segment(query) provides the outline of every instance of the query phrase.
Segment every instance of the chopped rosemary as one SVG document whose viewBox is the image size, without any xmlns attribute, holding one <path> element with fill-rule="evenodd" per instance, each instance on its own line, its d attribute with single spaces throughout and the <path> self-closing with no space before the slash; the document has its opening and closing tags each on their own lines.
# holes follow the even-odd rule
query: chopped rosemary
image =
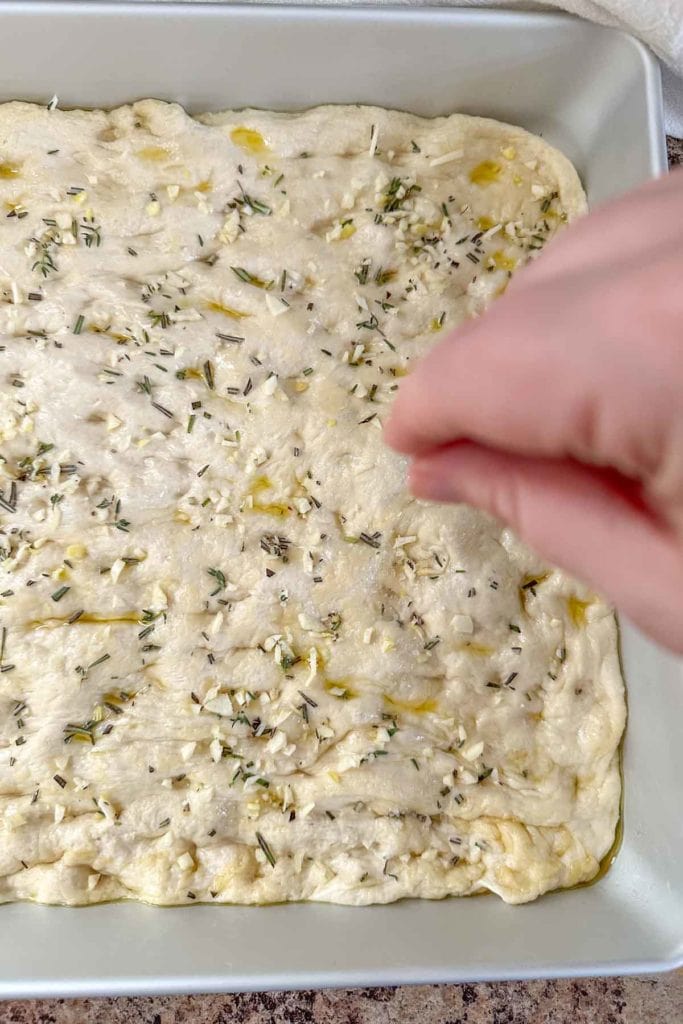
<svg viewBox="0 0 683 1024">
<path fill-rule="evenodd" d="M 381 266 L 376 273 L 374 280 L 377 285 L 381 286 L 390 282 L 396 277 L 397 271 L 390 269 L 384 270 Z"/>
<path fill-rule="evenodd" d="M 264 855 L 272 867 L 274 868 L 276 864 L 276 858 L 271 849 L 268 843 L 262 834 L 258 830 L 255 834 L 258 844 Z"/>
<path fill-rule="evenodd" d="M 364 543 L 371 547 L 376 549 L 380 548 L 381 533 L 376 532 L 371 535 L 366 532 L 361 532 L 359 535 L 359 539 Z"/>
<path fill-rule="evenodd" d="M 363 285 L 367 283 L 370 266 L 370 260 L 366 258 L 354 272 L 354 276 L 358 279 L 359 284 Z"/>
<path fill-rule="evenodd" d="M 162 414 L 168 418 L 173 418 L 173 413 L 168 409 L 159 403 L 155 401 L 151 402 L 152 407 Z"/>
<path fill-rule="evenodd" d="M 216 332 L 216 337 L 220 340 L 231 343 L 240 344 L 244 342 L 245 338 L 241 336 L 227 334 L 220 332 Z"/>
<path fill-rule="evenodd" d="M 167 329 L 173 322 L 167 311 L 158 311 L 150 310 L 148 316 L 152 323 L 152 326 L 157 326 L 163 329 Z"/>
<path fill-rule="evenodd" d="M 36 271 L 46 278 L 52 273 L 56 272 L 58 268 L 53 258 L 52 252 L 52 248 L 56 243 L 53 237 L 50 234 L 47 239 L 38 243 L 38 257 L 32 265 L 32 270 Z"/>
<path fill-rule="evenodd" d="M 231 266 L 231 269 L 237 278 L 244 282 L 259 288 L 267 290 L 271 288 L 273 284 L 273 281 L 266 281 L 248 272 L 245 268 L 241 267 Z"/>
<path fill-rule="evenodd" d="M 93 218 L 86 217 L 82 223 L 80 228 L 84 243 L 89 248 L 93 246 L 100 247 L 102 241 L 101 232 L 101 228 L 95 224 Z"/>
<path fill-rule="evenodd" d="M 79 742 L 93 745 L 95 741 L 94 738 L 94 730 L 97 724 L 93 721 L 90 721 L 80 724 L 69 723 L 65 726 L 63 731 L 65 743 Z"/>
<path fill-rule="evenodd" d="M 214 596 L 226 588 L 227 582 L 225 575 L 219 568 L 210 568 L 206 571 L 214 580 L 215 578 L 217 584 L 216 589 L 211 592 L 210 596 Z"/>
<path fill-rule="evenodd" d="M 383 197 L 383 208 L 385 212 L 393 212 L 402 209 L 404 203 L 416 193 L 421 191 L 421 187 L 415 183 L 409 183 L 408 179 L 403 179 L 399 177 L 394 177 L 391 181 Z"/>
<path fill-rule="evenodd" d="M 317 702 L 302 690 L 298 690 L 298 692 L 304 700 L 306 704 L 310 707 L 314 708 L 318 707 Z"/>
<path fill-rule="evenodd" d="M 245 207 L 253 213 L 265 216 L 270 216 L 272 212 L 271 208 L 263 202 L 254 198 L 246 193 L 242 189 L 242 196 L 234 201 L 237 205 Z"/>
</svg>

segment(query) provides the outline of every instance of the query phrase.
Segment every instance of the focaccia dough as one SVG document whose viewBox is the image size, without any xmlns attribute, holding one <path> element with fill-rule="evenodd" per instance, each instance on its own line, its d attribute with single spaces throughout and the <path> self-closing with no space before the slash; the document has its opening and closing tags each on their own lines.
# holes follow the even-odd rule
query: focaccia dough
<svg viewBox="0 0 683 1024">
<path fill-rule="evenodd" d="M 512 903 L 592 878 L 613 841 L 619 810 L 618 746 L 626 715 L 611 608 L 563 573 L 543 564 L 498 523 L 467 507 L 440 507 L 415 500 L 406 492 L 403 460 L 383 446 L 380 428 L 400 379 L 441 333 L 482 310 L 553 234 L 586 208 L 578 177 L 564 156 L 519 128 L 459 115 L 431 120 L 374 108 L 329 106 L 294 115 L 247 111 L 192 118 L 177 106 L 149 100 L 108 112 L 51 111 L 18 102 L 0 106 L 0 898 L 85 904 L 122 897 L 161 903 L 320 900 L 357 904 L 492 890 Z"/>
</svg>

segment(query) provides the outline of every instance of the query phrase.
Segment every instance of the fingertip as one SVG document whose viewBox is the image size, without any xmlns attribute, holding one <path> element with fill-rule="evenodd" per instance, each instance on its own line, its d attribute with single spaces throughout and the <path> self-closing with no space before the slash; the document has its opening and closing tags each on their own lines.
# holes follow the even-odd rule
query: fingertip
<svg viewBox="0 0 683 1024">
<path fill-rule="evenodd" d="M 409 465 L 407 482 L 409 489 L 414 496 L 420 498 L 428 500 L 436 500 L 434 495 L 435 489 L 433 475 L 429 470 L 429 468 L 422 460 L 415 460 Z"/>
<path fill-rule="evenodd" d="M 411 387 L 401 391 L 394 401 L 390 415 L 384 426 L 383 437 L 388 446 L 404 455 L 419 456 L 436 448 L 445 441 L 437 431 L 432 430 L 429 418 L 429 406 L 428 391 L 423 392 L 411 382 Z"/>
<path fill-rule="evenodd" d="M 410 455 L 416 453 L 420 446 L 420 439 L 415 429 L 411 425 L 412 417 L 407 403 L 398 396 L 395 400 L 390 415 L 383 428 L 383 440 L 389 447 L 402 454 Z"/>
<path fill-rule="evenodd" d="M 436 502 L 451 503 L 463 500 L 463 496 L 459 487 L 457 477 L 449 471 L 448 465 L 441 452 L 437 452 L 432 455 L 414 459 L 409 468 L 408 477 L 408 485 L 411 491 L 416 497 Z M 462 446 L 453 444 L 449 450 L 454 450 Z"/>
<path fill-rule="evenodd" d="M 399 419 L 396 414 L 395 410 L 392 410 L 388 420 L 384 423 L 382 435 L 384 443 L 389 447 L 401 453 L 403 440 L 402 435 L 402 430 Z"/>
</svg>

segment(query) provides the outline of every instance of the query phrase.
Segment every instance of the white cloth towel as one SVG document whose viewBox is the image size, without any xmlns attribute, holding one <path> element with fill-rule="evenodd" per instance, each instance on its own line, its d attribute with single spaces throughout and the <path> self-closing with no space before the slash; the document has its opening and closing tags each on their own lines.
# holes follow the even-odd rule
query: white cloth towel
<svg viewBox="0 0 683 1024">
<path fill-rule="evenodd" d="M 683 137 L 683 0 L 383 0 L 376 0 L 376 5 L 394 4 L 410 6 L 494 7 L 521 10 L 561 9 L 601 24 L 626 30 L 643 40 L 662 60 L 667 132 L 678 137 Z M 325 4 L 368 5 L 369 0 L 302 0 L 308 3 Z M 271 2 L 297 3 L 301 0 L 271 0 Z"/>
<path fill-rule="evenodd" d="M 658 55 L 663 65 L 663 80 L 667 131 L 678 138 L 683 137 L 683 0 L 547 0 L 543 2 L 521 2 L 515 0 L 456 0 L 454 6 L 492 6 L 531 10 L 538 9 L 560 8 L 600 24 L 619 28 L 628 31 L 642 40 Z M 430 0 L 441 6 L 449 0 Z"/>
</svg>

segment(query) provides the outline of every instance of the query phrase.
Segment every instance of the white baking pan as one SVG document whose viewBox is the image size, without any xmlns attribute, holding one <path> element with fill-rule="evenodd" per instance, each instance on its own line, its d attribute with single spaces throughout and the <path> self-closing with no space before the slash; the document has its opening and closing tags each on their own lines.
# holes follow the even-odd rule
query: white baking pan
<svg viewBox="0 0 683 1024">
<path fill-rule="evenodd" d="M 0 2 L 0 101 L 18 97 L 46 103 L 55 92 L 63 105 L 110 106 L 150 95 L 184 103 L 193 112 L 251 105 L 289 110 L 324 102 L 368 102 L 430 115 L 461 111 L 512 121 L 543 135 L 575 161 L 594 204 L 665 170 L 659 72 L 651 55 L 630 37 L 564 17 L 475 11 L 250 7 L 84 3 Z M 529 906 L 509 907 L 493 897 L 428 902 L 418 901 L 359 909 L 321 905 L 160 909 L 130 903 L 75 909 L 18 904 L 0 907 L 0 996 L 133 994 L 455 981 L 663 970 L 683 963 L 683 869 L 680 790 L 683 773 L 683 665 L 623 625 L 623 660 L 629 688 L 630 716 L 624 763 L 624 842 L 612 869 L 593 886 L 550 895 Z"/>
</svg>

